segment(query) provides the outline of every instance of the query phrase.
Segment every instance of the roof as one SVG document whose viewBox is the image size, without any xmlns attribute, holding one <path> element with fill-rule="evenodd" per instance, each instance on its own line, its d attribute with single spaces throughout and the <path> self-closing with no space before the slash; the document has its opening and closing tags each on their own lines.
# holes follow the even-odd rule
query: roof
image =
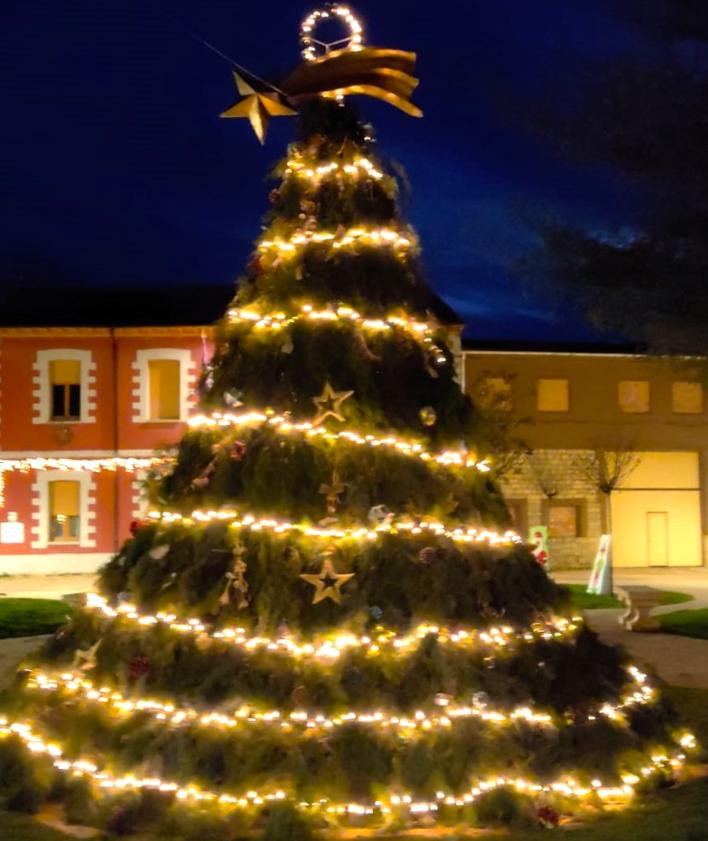
<svg viewBox="0 0 708 841">
<path fill-rule="evenodd" d="M 471 353 L 502 353 L 590 355 L 646 355 L 646 349 L 637 344 L 625 343 L 598 343 L 586 342 L 582 343 L 562 342 L 544 342 L 521 340 L 477 340 L 463 339 L 463 351 Z"/>
</svg>

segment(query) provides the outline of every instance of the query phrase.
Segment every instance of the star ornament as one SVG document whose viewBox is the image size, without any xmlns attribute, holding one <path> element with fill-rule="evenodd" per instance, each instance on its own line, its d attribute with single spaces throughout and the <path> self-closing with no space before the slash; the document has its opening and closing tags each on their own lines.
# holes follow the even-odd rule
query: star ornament
<svg viewBox="0 0 708 841">
<path fill-rule="evenodd" d="M 312 600 L 312 604 L 316 604 L 326 599 L 330 599 L 339 604 L 341 603 L 341 589 L 344 584 L 354 577 L 354 573 L 347 573 L 343 574 L 337 573 L 329 556 L 326 556 L 323 561 L 322 569 L 319 574 L 301 574 L 299 577 L 316 588 Z"/>
<path fill-rule="evenodd" d="M 312 399 L 318 411 L 313 421 L 313 426 L 318 426 L 324 422 L 328 417 L 332 417 L 339 421 L 344 421 L 345 419 L 341 412 L 341 408 L 343 403 L 354 394 L 353 390 L 339 392 L 335 392 L 328 380 L 321 395 Z"/>
<path fill-rule="evenodd" d="M 73 667 L 77 668 L 81 671 L 88 671 L 93 669 L 96 664 L 96 654 L 101 644 L 102 640 L 99 639 L 93 646 L 85 650 L 76 650 L 73 661 Z"/>
<path fill-rule="evenodd" d="M 258 90 L 240 75 L 234 71 L 234 78 L 238 92 L 244 98 L 221 114 L 221 118 L 248 118 L 260 143 L 264 144 L 269 120 L 271 116 L 288 116 L 298 113 L 285 104 L 281 95 L 276 90 Z"/>
</svg>

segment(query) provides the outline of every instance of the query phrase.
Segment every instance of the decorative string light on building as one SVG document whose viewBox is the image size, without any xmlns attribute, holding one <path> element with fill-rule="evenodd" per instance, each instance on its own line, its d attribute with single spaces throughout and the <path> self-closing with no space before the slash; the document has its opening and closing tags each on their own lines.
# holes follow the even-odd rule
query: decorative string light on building
<svg viewBox="0 0 708 841">
<path fill-rule="evenodd" d="M 477 459 L 476 455 L 461 449 L 432 453 L 426 450 L 422 444 L 401 439 L 393 435 L 381 436 L 349 430 L 331 431 L 317 425 L 311 421 L 294 422 L 284 415 L 279 415 L 268 409 L 264 411 L 252 410 L 237 414 L 216 412 L 192 416 L 188 421 L 189 426 L 193 428 L 242 427 L 261 424 L 273 426 L 278 433 L 283 434 L 301 433 L 310 438 L 318 438 L 329 441 L 345 441 L 352 444 L 374 448 L 391 448 L 402 454 L 419 458 L 424 461 L 451 467 L 459 467 L 475 469 L 481 472 L 490 472 L 491 465 L 488 459 Z"/>
<path fill-rule="evenodd" d="M 26 473 L 32 471 L 43 471 L 47 470 L 96 472 L 107 471 L 114 472 L 119 469 L 131 473 L 171 462 L 173 458 L 157 457 L 141 458 L 133 457 L 87 458 L 43 457 L 27 457 L 16 459 L 0 459 L 0 477 L 7 472 L 17 471 Z"/>
<path fill-rule="evenodd" d="M 598 798 L 602 801 L 625 804 L 630 801 L 641 781 L 657 774 L 677 773 L 686 763 L 686 754 L 682 751 L 658 751 L 647 757 L 638 774 L 628 772 L 622 775 L 622 784 L 609 785 L 596 778 L 586 785 L 569 775 L 552 782 L 541 782 L 510 775 L 499 775 L 478 779 L 463 795 L 439 790 L 432 800 L 418 800 L 409 793 L 397 791 L 387 792 L 371 803 L 337 802 L 324 797 L 312 802 L 294 798 L 283 790 L 260 792 L 252 790 L 240 796 L 201 788 L 195 784 L 183 785 L 157 776 L 139 777 L 132 775 L 116 776 L 107 770 L 101 770 L 94 761 L 83 759 L 74 760 L 66 758 L 65 750 L 58 741 L 46 739 L 33 730 L 31 725 L 0 718 L 0 738 L 15 737 L 33 754 L 47 756 L 58 770 L 76 777 L 87 777 L 105 791 L 125 791 L 154 790 L 173 795 L 180 801 L 199 803 L 209 802 L 235 808 L 250 809 L 274 801 L 290 801 L 300 809 L 328 814 L 362 816 L 402 811 L 411 814 L 435 814 L 442 806 L 465 807 L 490 791 L 503 787 L 510 787 L 520 793 L 535 795 L 557 795 L 582 801 Z M 680 742 L 684 750 L 692 750 L 695 743 L 693 735 L 686 733 Z"/>
<path fill-rule="evenodd" d="M 305 229 L 297 229 L 287 240 L 277 237 L 273 239 L 264 239 L 258 245 L 258 250 L 262 253 L 271 252 L 282 258 L 289 257 L 294 257 L 301 248 L 310 244 L 328 244 L 335 250 L 358 245 L 391 247 L 400 251 L 404 251 L 410 248 L 413 244 L 412 240 L 392 228 L 367 228 L 358 226 L 349 228 L 343 231 L 313 231 Z"/>
<path fill-rule="evenodd" d="M 582 626 L 582 617 L 555 617 L 545 622 L 534 623 L 527 631 L 517 631 L 509 626 L 492 626 L 483 630 L 475 629 L 453 629 L 422 623 L 406 635 L 399 635 L 390 630 L 378 629 L 366 636 L 342 631 L 304 642 L 285 634 L 274 637 L 252 636 L 242 627 L 212 630 L 198 618 L 178 618 L 175 614 L 162 611 L 155 614 L 140 614 L 135 605 L 124 602 L 113 608 L 105 598 L 90 592 L 86 598 L 86 608 L 99 613 L 109 619 L 122 618 L 142 627 L 161 625 L 179 633 L 196 636 L 231 645 L 250 651 L 264 650 L 275 653 L 281 653 L 298 658 L 311 658 L 326 661 L 336 660 L 347 651 L 360 650 L 365 654 L 375 656 L 386 652 L 404 654 L 416 648 L 424 639 L 433 638 L 442 644 L 465 648 L 508 650 L 514 647 L 539 641 L 566 640 L 576 635 Z"/>
<path fill-rule="evenodd" d="M 207 711 L 179 704 L 176 700 L 167 701 L 133 696 L 129 698 L 110 687 L 97 685 L 82 674 L 67 672 L 52 674 L 32 671 L 28 679 L 28 687 L 51 693 L 64 692 L 89 702 L 104 706 L 118 716 L 128 716 L 137 713 L 147 713 L 165 726 L 178 727 L 190 722 L 206 728 L 231 729 L 248 726 L 271 726 L 286 732 L 304 730 L 319 734 L 354 723 L 385 730 L 406 731 L 425 731 L 451 728 L 457 720 L 476 719 L 491 726 L 506 726 L 521 722 L 534 726 L 559 728 L 566 722 L 551 713 L 534 711 L 529 705 L 520 705 L 511 709 L 493 708 L 486 701 L 463 704 L 444 697 L 435 711 L 418 710 L 409 715 L 379 710 L 366 712 L 345 711 L 331 716 L 318 711 L 295 710 L 285 713 L 279 710 L 258 711 L 250 703 L 229 714 L 218 711 Z M 633 666 L 628 671 L 630 685 L 617 704 L 605 703 L 592 712 L 582 714 L 583 720 L 591 721 L 604 717 L 626 726 L 627 720 L 623 713 L 626 708 L 653 703 L 656 699 L 656 692 L 646 684 L 646 677 Z"/>
</svg>

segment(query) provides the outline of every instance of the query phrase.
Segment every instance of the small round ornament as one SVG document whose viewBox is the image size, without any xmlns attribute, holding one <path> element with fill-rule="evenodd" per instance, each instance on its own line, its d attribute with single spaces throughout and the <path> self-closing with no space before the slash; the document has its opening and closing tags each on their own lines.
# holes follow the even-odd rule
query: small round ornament
<svg viewBox="0 0 708 841">
<path fill-rule="evenodd" d="M 386 505 L 380 504 L 372 507 L 369 511 L 367 517 L 370 522 L 377 525 L 386 524 L 392 519 L 392 514 Z"/>
<path fill-rule="evenodd" d="M 472 697 L 472 702 L 474 706 L 482 709 L 487 707 L 489 702 L 489 697 L 487 693 L 483 691 L 477 691 Z"/>
<path fill-rule="evenodd" d="M 448 706 L 450 704 L 451 700 L 450 696 L 444 693 L 437 693 L 434 697 L 434 702 L 437 706 L 444 707 Z"/>
<path fill-rule="evenodd" d="M 418 555 L 418 559 L 421 564 L 428 565 L 432 564 L 436 560 L 437 554 L 435 547 L 427 546 L 421 549 Z"/>
<path fill-rule="evenodd" d="M 235 461 L 241 461 L 245 455 L 247 450 L 247 446 L 244 441 L 237 440 L 230 445 L 228 451 L 230 458 Z"/>
<path fill-rule="evenodd" d="M 429 427 L 433 426 L 437 420 L 437 416 L 436 412 L 434 408 L 430 406 L 426 406 L 421 409 L 419 413 L 420 419 L 424 426 Z"/>
<path fill-rule="evenodd" d="M 376 621 L 382 620 L 383 615 L 383 610 L 378 606 L 374 605 L 369 610 L 371 617 Z"/>
<path fill-rule="evenodd" d="M 138 680 L 150 671 L 150 663 L 148 659 L 141 655 L 139 655 L 134 657 L 129 661 L 127 669 L 128 677 L 132 680 Z"/>
</svg>

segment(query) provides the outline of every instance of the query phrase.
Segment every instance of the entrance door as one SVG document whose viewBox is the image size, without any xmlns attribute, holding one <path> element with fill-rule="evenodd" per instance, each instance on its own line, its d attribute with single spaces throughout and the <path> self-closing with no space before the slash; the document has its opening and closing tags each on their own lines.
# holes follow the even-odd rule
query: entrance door
<svg viewBox="0 0 708 841">
<path fill-rule="evenodd" d="M 647 511 L 646 516 L 647 550 L 648 566 L 664 567 L 669 565 L 668 530 L 668 513 L 664 511 Z"/>
</svg>

